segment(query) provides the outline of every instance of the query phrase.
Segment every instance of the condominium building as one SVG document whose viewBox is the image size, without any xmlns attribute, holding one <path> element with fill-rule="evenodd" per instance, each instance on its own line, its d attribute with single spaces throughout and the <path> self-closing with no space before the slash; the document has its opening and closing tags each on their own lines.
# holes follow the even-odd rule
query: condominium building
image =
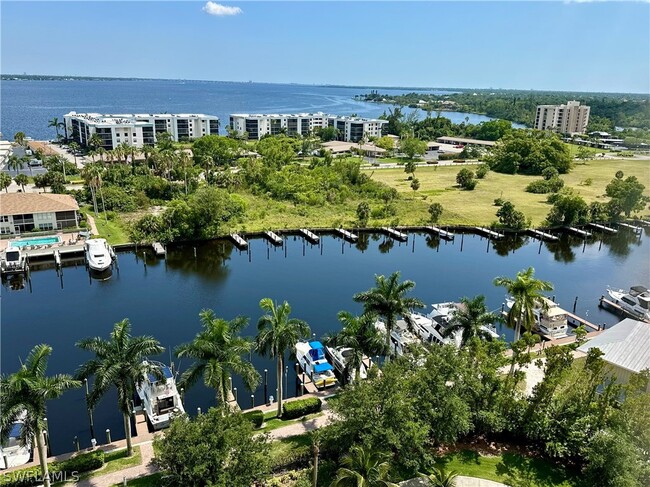
<svg viewBox="0 0 650 487">
<path fill-rule="evenodd" d="M 79 207 L 75 199 L 69 195 L 46 193 L 2 193 L 0 197 L 0 235 L 19 234 L 32 231 L 43 230 L 59 230 L 64 228 L 77 227 Z"/>
<path fill-rule="evenodd" d="M 537 106 L 534 128 L 540 130 L 553 130 L 564 134 L 585 133 L 588 125 L 590 110 L 590 106 L 580 105 L 580 101 L 570 101 L 565 105 L 543 105 Z"/>
<path fill-rule="evenodd" d="M 347 142 L 357 142 L 365 137 L 380 137 L 382 133 L 382 127 L 389 122 L 385 120 L 340 116 L 320 112 L 316 113 L 282 114 L 230 114 L 230 127 L 235 133 L 240 135 L 247 134 L 248 139 L 259 139 L 266 135 L 276 135 L 282 133 L 289 135 L 307 135 L 321 129 L 331 126 L 338 128 L 338 139 Z"/>
<path fill-rule="evenodd" d="M 218 134 L 219 130 L 219 119 L 215 116 L 200 114 L 112 114 L 82 113 L 70 112 L 64 116 L 64 127 L 66 138 L 72 139 L 81 145 L 86 146 L 94 133 L 98 134 L 102 141 L 101 147 L 109 151 L 123 143 L 137 147 L 145 145 L 153 145 L 156 141 L 156 135 L 163 132 L 170 133 L 175 141 L 181 141 L 199 138 L 205 135 Z"/>
</svg>

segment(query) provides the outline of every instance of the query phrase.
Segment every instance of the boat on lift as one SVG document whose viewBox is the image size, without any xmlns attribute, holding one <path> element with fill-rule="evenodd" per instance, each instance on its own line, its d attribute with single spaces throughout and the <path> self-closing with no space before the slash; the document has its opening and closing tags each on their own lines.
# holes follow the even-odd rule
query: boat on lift
<svg viewBox="0 0 650 487">
<path fill-rule="evenodd" d="M 298 342 L 295 347 L 296 351 L 296 357 L 301 368 L 310 378 L 317 388 L 325 388 L 336 385 L 338 381 L 334 373 L 334 367 L 326 360 L 324 347 L 321 342 L 317 341 L 305 342 Z"/>
<path fill-rule="evenodd" d="M 26 411 L 23 412 L 12 425 L 7 441 L 0 446 L 0 469 L 6 469 L 23 465 L 29 462 L 32 457 L 32 448 L 31 444 L 22 445 L 21 440 L 21 436 L 26 416 Z"/>
<path fill-rule="evenodd" d="M 181 415 L 185 413 L 181 397 L 177 389 L 174 375 L 170 367 L 162 363 L 154 361 L 146 361 L 144 362 L 155 367 L 159 370 L 160 374 L 146 373 L 141 383 L 136 388 L 138 396 L 142 402 L 143 409 L 154 431 L 168 427 L 173 417 Z"/>
<path fill-rule="evenodd" d="M 90 239 L 85 241 L 84 246 L 84 250 L 87 264 L 90 269 L 97 272 L 102 272 L 107 270 L 111 265 L 113 261 L 114 255 L 112 248 L 110 247 L 105 239 L 97 238 L 99 239 Z"/>
<path fill-rule="evenodd" d="M 329 347 L 329 346 L 324 349 L 329 360 L 341 377 L 344 377 L 347 382 L 350 382 L 354 380 L 356 375 L 356 370 L 347 370 L 350 359 L 354 352 L 352 348 L 346 347 Z M 364 354 L 363 358 L 363 362 L 361 365 L 359 373 L 360 379 L 367 379 L 367 366 L 364 364 L 370 360 Z"/>
<path fill-rule="evenodd" d="M 553 339 L 563 338 L 568 336 L 568 313 L 558 305 L 559 304 L 548 298 L 544 297 L 535 304 L 534 312 L 536 329 L 543 335 Z M 508 296 L 506 299 L 506 306 L 510 310 L 514 304 L 514 299 Z"/>
<path fill-rule="evenodd" d="M 615 304 L 617 305 L 633 318 L 646 321 L 650 321 L 650 290 L 643 286 L 632 286 L 628 292 L 621 289 L 617 290 L 608 288 L 607 290 L 608 294 Z"/>
<path fill-rule="evenodd" d="M 406 322 L 402 319 L 396 321 L 395 325 L 391 331 L 390 335 L 390 339 L 392 350 L 396 356 L 401 356 L 420 346 L 420 340 L 410 331 Z M 387 333 L 385 324 L 383 321 L 378 320 L 375 322 L 375 326 L 384 336 Z"/>
<path fill-rule="evenodd" d="M 20 247 L 14 246 L 13 247 L 10 242 L 9 245 L 1 255 L 0 260 L 0 268 L 2 275 L 7 275 L 25 273 L 27 266 L 27 260 L 26 256 Z"/>
</svg>

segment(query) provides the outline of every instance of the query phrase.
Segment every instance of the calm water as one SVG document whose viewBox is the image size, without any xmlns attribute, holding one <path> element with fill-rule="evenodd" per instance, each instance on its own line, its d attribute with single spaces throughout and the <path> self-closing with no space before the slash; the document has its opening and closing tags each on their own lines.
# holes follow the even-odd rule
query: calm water
<svg viewBox="0 0 650 487">
<path fill-rule="evenodd" d="M 361 116 L 376 117 L 388 109 L 387 105 L 369 103 L 353 100 L 355 94 L 369 93 L 370 89 L 275 84 L 153 80 L 149 81 L 3 81 L 0 86 L 0 129 L 5 139 L 11 139 L 16 132 L 22 131 L 34 139 L 54 139 L 55 130 L 48 127 L 48 121 L 55 117 L 62 121 L 63 115 L 73 110 L 79 112 L 120 113 L 204 113 L 219 116 L 223 129 L 229 123 L 229 113 L 287 113 L 320 111 L 343 115 L 357 114 Z M 456 112 L 445 112 L 444 116 L 459 124 L 467 117 L 472 124 L 491 119 L 485 116 Z M 399 94 L 406 90 L 380 89 L 384 93 Z"/>
<path fill-rule="evenodd" d="M 336 313 L 343 309 L 358 313 L 361 307 L 352 301 L 353 294 L 373 286 L 373 274 L 387 274 L 397 270 L 417 283 L 414 294 L 428 304 L 485 293 L 490 309 L 500 308 L 505 291 L 492 285 L 493 278 L 500 275 L 514 276 L 516 272 L 532 264 L 540 278 L 553 281 L 558 302 L 570 310 L 577 295 L 577 312 L 595 323 L 615 324 L 618 318 L 596 307 L 607 286 L 627 287 L 634 284 L 650 285 L 650 238 L 623 234 L 589 242 L 564 238 L 560 243 L 544 244 L 524 238 L 497 244 L 470 234 L 451 243 L 413 233 L 407 243 L 393 242 L 380 235 L 371 235 L 365 242 L 353 246 L 335 237 L 323 237 L 321 246 L 306 245 L 301 238 L 288 237 L 285 249 L 269 247 L 265 240 L 252 240 L 250 254 L 233 249 L 231 243 L 218 241 L 197 245 L 196 260 L 191 245 L 170 250 L 167 262 L 148 256 L 146 269 L 140 253 L 119 253 L 119 270 L 107 281 L 90 280 L 83 266 L 64 268 L 62 283 L 53 269 L 32 272 L 32 286 L 13 292 L 7 282 L 2 289 L 2 333 L 1 364 L 3 373 L 16 371 L 20 359 L 37 343 L 50 343 L 54 349 L 48 373 L 72 372 L 91 356 L 75 348 L 74 343 L 85 336 L 107 336 L 114 323 L 128 316 L 136 334 L 154 334 L 168 349 L 191 339 L 199 330 L 198 312 L 205 307 L 228 319 L 240 314 L 252 318 L 246 334 L 254 335 L 259 312 L 258 303 L 263 296 L 291 302 L 294 316 L 307 320 L 316 336 L 338 329 Z M 82 391 L 78 389 L 49 404 L 50 429 L 55 453 L 70 450 L 76 434 L 84 446 L 91 442 Z M 95 410 L 95 428 L 102 443 L 105 429 L 110 427 L 114 439 L 121 436 L 122 426 L 114 395 L 108 395 Z M 205 409 L 214 404 L 214 393 L 198 384 L 186 394 L 186 410 L 194 413 L 199 406 Z M 269 360 L 252 356 L 257 370 L 269 369 L 269 394 L 275 395 L 274 363 Z M 250 406 L 250 393 L 236 380 L 241 405 Z M 289 394 L 295 395 L 295 381 L 291 370 L 289 377 Z M 263 385 L 255 391 L 256 405 L 263 401 Z M 183 371 L 190 363 L 184 359 L 176 364 Z M 500 332 L 510 339 L 513 331 L 503 327 Z M 160 360 L 170 361 L 167 353 Z"/>
</svg>

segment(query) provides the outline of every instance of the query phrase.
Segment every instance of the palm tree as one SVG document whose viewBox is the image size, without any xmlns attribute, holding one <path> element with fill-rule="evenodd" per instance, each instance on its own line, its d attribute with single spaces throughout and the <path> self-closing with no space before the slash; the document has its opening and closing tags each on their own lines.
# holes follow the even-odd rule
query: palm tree
<svg viewBox="0 0 650 487">
<path fill-rule="evenodd" d="M 482 294 L 471 299 L 466 297 L 461 298 L 459 307 L 455 311 L 452 316 L 449 325 L 443 333 L 445 337 L 453 336 L 456 332 L 461 331 L 462 333 L 461 345 L 465 345 L 471 338 L 476 337 L 488 339 L 492 337 L 485 327 L 487 327 L 497 320 L 498 316 L 493 313 L 489 312 L 485 304 L 485 298 Z"/>
<path fill-rule="evenodd" d="M 349 356 L 346 365 L 345 376 L 358 380 L 361 376 L 361 368 L 363 364 L 363 358 L 387 354 L 388 352 L 384 338 L 375 326 L 376 315 L 367 313 L 357 317 L 346 311 L 339 311 L 338 318 L 343 325 L 343 329 L 328 341 L 334 346 L 340 346 L 352 348 L 352 352 Z"/>
<path fill-rule="evenodd" d="M 397 484 L 390 482 L 389 477 L 390 464 L 388 462 L 388 455 L 368 449 L 356 445 L 351 448 L 349 453 L 344 456 L 341 461 L 341 468 L 338 469 L 336 477 L 329 487 L 397 487 Z"/>
<path fill-rule="evenodd" d="M 123 416 L 127 447 L 127 455 L 131 456 L 133 452 L 131 437 L 130 415 L 132 410 L 131 405 L 131 400 L 135 392 L 136 385 L 141 384 L 148 373 L 158 375 L 162 374 L 158 367 L 144 360 L 147 356 L 160 354 L 165 350 L 156 339 L 150 336 L 131 336 L 131 324 L 127 318 L 115 324 L 108 341 L 98 337 L 83 339 L 76 344 L 79 348 L 94 353 L 96 357 L 81 365 L 75 376 L 82 380 L 94 375 L 93 387 L 88 397 L 88 407 L 93 407 L 108 390 L 113 386 L 117 389 L 118 407 Z"/>
<path fill-rule="evenodd" d="M 77 155 L 77 151 L 79 151 L 81 147 L 80 146 L 77 142 L 70 142 L 69 147 L 72 152 L 74 159 L 75 167 L 77 164 L 77 158 L 76 160 Z M 65 177 L 65 162 L 63 165 L 64 169 L 63 171 L 64 175 L 64 179 Z"/>
<path fill-rule="evenodd" d="M 11 155 L 8 160 L 7 164 L 7 168 L 11 171 L 14 171 L 17 175 L 19 171 L 23 169 L 25 165 L 25 161 L 21 158 L 18 157 L 14 155 Z"/>
<path fill-rule="evenodd" d="M 21 131 L 22 132 L 17 132 L 14 136 L 14 142 L 20 146 L 24 146 L 25 145 L 26 137 L 25 133 Z"/>
<path fill-rule="evenodd" d="M 8 187 L 11 185 L 12 179 L 7 173 L 1 172 L 0 173 L 0 188 L 4 189 L 8 194 Z"/>
<path fill-rule="evenodd" d="M 91 147 L 96 150 L 102 146 L 103 142 L 103 140 L 99 134 L 95 132 L 95 133 L 92 134 L 88 140 L 88 145 Z"/>
<path fill-rule="evenodd" d="M 57 140 L 60 136 L 59 133 L 59 128 L 63 127 L 65 125 L 61 122 L 59 122 L 59 118 L 55 117 L 49 121 L 48 126 L 49 127 L 54 127 L 56 132 L 56 136 Z"/>
<path fill-rule="evenodd" d="M 429 475 L 420 474 L 421 477 L 428 480 L 430 485 L 433 487 L 456 487 L 456 477 L 458 477 L 458 472 L 454 470 L 447 472 L 445 468 L 443 467 L 438 468 L 434 467 Z"/>
<path fill-rule="evenodd" d="M 238 335 L 248 325 L 248 318 L 240 316 L 230 321 L 215 317 L 215 312 L 209 309 L 204 309 L 199 314 L 203 329 L 196 336 L 192 342 L 183 344 L 177 347 L 175 352 L 178 357 L 189 357 L 197 360 L 181 377 L 180 383 L 186 388 L 196 383 L 201 375 L 206 385 L 215 389 L 217 393 L 217 401 L 222 408 L 228 405 L 229 380 L 232 375 L 241 375 L 248 389 L 253 390 L 260 383 L 260 376 L 251 363 L 241 357 L 250 353 L 255 345 L 249 340 Z"/>
<path fill-rule="evenodd" d="M 521 332 L 521 327 L 523 324 L 524 329 L 530 332 L 535 322 L 534 310 L 537 304 L 543 304 L 541 291 L 548 291 L 553 290 L 553 286 L 550 282 L 537 279 L 534 278 L 534 268 L 530 266 L 527 270 L 518 272 L 515 279 L 504 277 L 498 277 L 494 279 L 494 285 L 505 287 L 507 291 L 514 299 L 514 303 L 507 316 L 507 320 L 508 325 L 515 328 L 515 341 L 519 339 Z"/>
<path fill-rule="evenodd" d="M 3 442 L 7 440 L 15 422 L 24 415 L 24 425 L 21 431 L 20 441 L 23 446 L 31 444 L 36 440 L 42 475 L 45 487 L 49 487 L 47 457 L 44 436 L 47 401 L 58 398 L 69 389 L 80 387 L 81 383 L 68 375 L 62 374 L 51 376 L 46 376 L 47 363 L 53 349 L 48 345 L 42 344 L 34 347 L 21 367 L 18 372 L 7 376 L 3 375 L 0 379 L 0 397 L 2 405 L 2 414 L 0 418 L 0 440 Z"/>
<path fill-rule="evenodd" d="M 400 272 L 396 271 L 387 278 L 383 275 L 375 276 L 376 287 L 364 292 L 358 293 L 353 297 L 354 301 L 364 304 L 364 313 L 375 314 L 383 318 L 386 326 L 386 346 L 390 351 L 390 335 L 400 314 L 406 322 L 411 327 L 415 326 L 409 313 L 415 308 L 424 308 L 424 303 L 417 298 L 407 297 L 404 295 L 415 287 L 415 282 L 408 280 L 399 283 L 400 276 Z"/>
<path fill-rule="evenodd" d="M 29 183 L 29 179 L 27 175 L 20 173 L 22 174 L 17 174 L 14 178 L 15 182 L 22 187 L 23 193 L 25 190 L 25 185 Z"/>
<path fill-rule="evenodd" d="M 278 388 L 277 417 L 282 416 L 282 400 L 283 396 L 282 377 L 284 366 L 284 355 L 287 350 L 291 353 L 295 348 L 296 343 L 302 338 L 310 335 L 310 326 L 302 320 L 289 317 L 291 310 L 289 303 L 285 301 L 279 306 L 269 298 L 263 298 L 260 302 L 260 308 L 267 313 L 258 320 L 258 334 L 256 338 L 256 349 L 260 354 L 277 360 L 277 380 Z"/>
</svg>

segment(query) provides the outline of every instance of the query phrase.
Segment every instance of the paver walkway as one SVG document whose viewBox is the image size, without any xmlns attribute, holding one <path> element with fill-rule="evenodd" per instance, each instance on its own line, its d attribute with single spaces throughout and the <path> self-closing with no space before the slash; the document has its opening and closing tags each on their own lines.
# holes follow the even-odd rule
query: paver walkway
<svg viewBox="0 0 650 487">
<path fill-rule="evenodd" d="M 142 458 L 142 464 L 122 470 L 80 481 L 74 484 L 79 487 L 111 487 L 117 484 L 121 484 L 125 478 L 129 480 L 149 475 L 154 473 L 158 470 L 152 465 L 151 461 L 154 456 L 152 442 L 147 442 L 138 444 Z"/>
<path fill-rule="evenodd" d="M 99 235 L 99 234 L 94 218 L 90 214 L 86 214 L 88 223 L 90 227 L 92 235 Z"/>
</svg>

